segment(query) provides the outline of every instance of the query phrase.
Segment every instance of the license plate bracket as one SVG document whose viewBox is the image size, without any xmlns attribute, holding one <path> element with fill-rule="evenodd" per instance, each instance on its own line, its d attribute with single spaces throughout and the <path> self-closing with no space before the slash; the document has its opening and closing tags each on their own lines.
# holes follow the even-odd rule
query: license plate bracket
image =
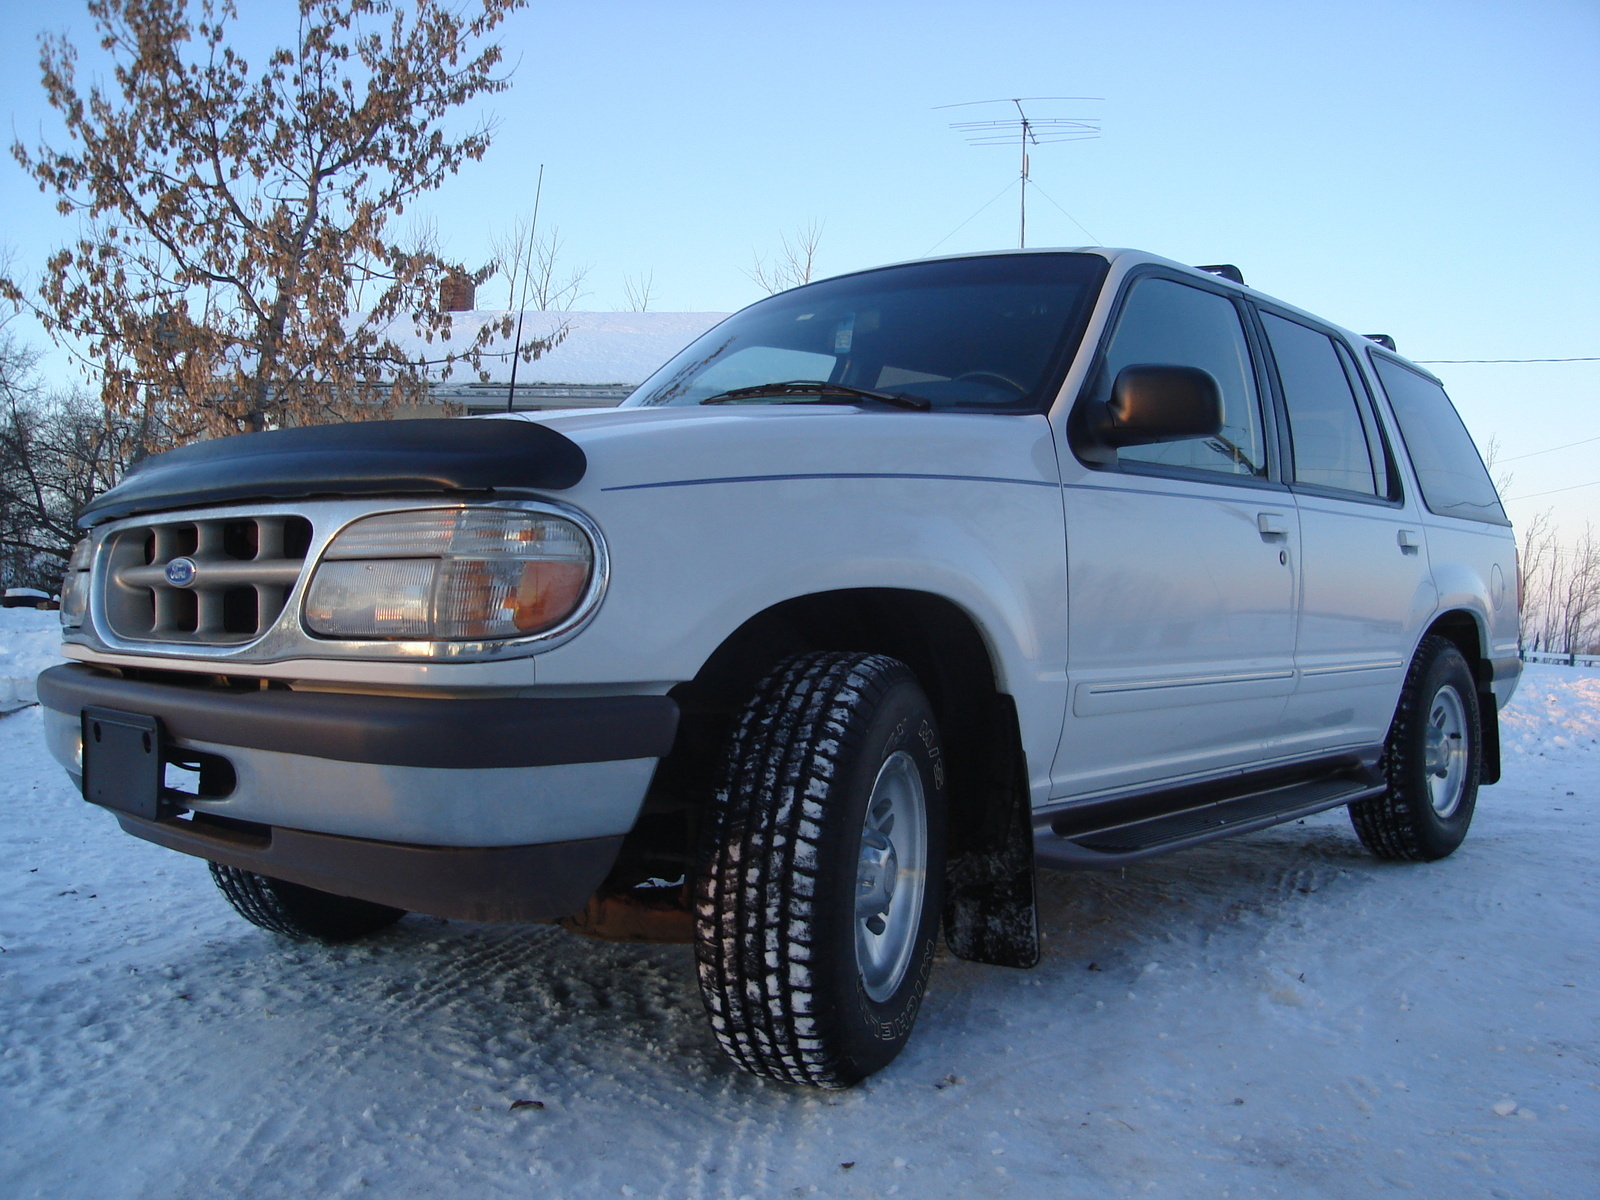
<svg viewBox="0 0 1600 1200">
<path fill-rule="evenodd" d="M 83 795 L 88 802 L 153 821 L 173 814 L 175 807 L 163 798 L 164 749 L 161 725 L 156 717 L 96 707 L 82 709 Z"/>
</svg>

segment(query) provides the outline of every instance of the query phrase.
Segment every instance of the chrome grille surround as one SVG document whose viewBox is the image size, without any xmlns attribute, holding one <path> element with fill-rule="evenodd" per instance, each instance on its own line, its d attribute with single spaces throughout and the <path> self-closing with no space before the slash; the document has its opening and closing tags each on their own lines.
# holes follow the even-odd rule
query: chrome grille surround
<svg viewBox="0 0 1600 1200">
<path fill-rule="evenodd" d="M 610 576 L 606 544 L 596 524 L 582 511 L 555 501 L 452 502 L 438 497 L 408 501 L 364 499 L 245 505 L 180 511 L 123 519 L 94 528 L 89 607 L 82 627 L 64 630 L 64 641 L 108 652 L 240 664 L 302 659 L 471 662 L 535 654 L 567 641 L 595 616 Z M 311 634 L 301 619 L 304 594 L 329 542 L 351 522 L 381 513 L 460 508 L 490 508 L 545 513 L 571 521 L 584 531 L 594 550 L 592 578 L 573 614 L 552 629 L 528 637 L 477 641 L 344 640 Z M 193 579 L 178 583 L 167 577 L 165 568 L 179 558 L 193 561 Z M 244 593 L 248 590 L 251 614 L 246 628 Z M 294 541 L 300 529 L 304 551 Z"/>
</svg>

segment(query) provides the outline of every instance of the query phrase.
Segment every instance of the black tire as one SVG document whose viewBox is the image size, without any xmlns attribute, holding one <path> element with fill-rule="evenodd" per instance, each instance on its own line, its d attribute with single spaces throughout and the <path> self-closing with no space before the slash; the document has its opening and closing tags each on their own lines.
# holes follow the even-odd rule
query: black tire
<svg viewBox="0 0 1600 1200">
<path fill-rule="evenodd" d="M 828 1088 L 848 1087 L 889 1064 L 906 1044 L 931 970 L 942 902 L 945 823 L 945 771 L 935 715 L 910 670 L 891 657 L 826 651 L 789 658 L 761 683 L 736 724 L 715 795 L 703 822 L 695 917 L 696 957 L 702 997 L 720 1047 L 742 1068 L 764 1078 Z M 901 896 L 901 905 L 864 918 L 858 912 L 857 883 L 873 877 L 862 856 L 872 837 L 895 847 L 881 858 L 882 895 Z M 869 799 L 875 813 L 903 812 L 899 838 L 885 825 L 866 831 Z M 920 879 L 894 856 L 917 857 L 918 841 L 924 849 Z M 913 807 L 923 813 L 920 836 Z"/>
<path fill-rule="evenodd" d="M 387 928 L 406 914 L 404 910 L 355 898 L 345 897 L 213 862 L 209 864 L 213 880 L 230 905 L 246 920 L 262 928 L 298 941 L 311 940 L 334 943 L 354 940 Z"/>
<path fill-rule="evenodd" d="M 1383 795 L 1348 806 L 1353 824 L 1363 844 L 1377 857 L 1397 861 L 1433 861 L 1448 856 L 1463 842 L 1472 819 L 1482 766 L 1480 710 L 1473 672 L 1458 648 L 1444 637 L 1424 637 L 1409 669 L 1387 740 L 1383 764 L 1388 786 Z M 1461 767 L 1460 787 L 1444 787 L 1456 766 Z M 1440 736 L 1440 731 L 1452 725 L 1460 727 L 1455 736 Z M 1430 762 L 1430 745 L 1446 745 L 1445 754 L 1435 750 Z"/>
</svg>

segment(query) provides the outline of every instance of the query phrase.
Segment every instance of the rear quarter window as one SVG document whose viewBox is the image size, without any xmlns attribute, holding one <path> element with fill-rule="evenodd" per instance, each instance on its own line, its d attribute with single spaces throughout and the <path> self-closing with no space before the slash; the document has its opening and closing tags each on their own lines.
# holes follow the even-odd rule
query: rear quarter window
<svg viewBox="0 0 1600 1200">
<path fill-rule="evenodd" d="M 1441 385 L 1422 374 L 1380 355 L 1370 357 L 1397 419 L 1427 507 L 1435 514 L 1509 526 L 1494 485 L 1468 432 Z"/>
</svg>

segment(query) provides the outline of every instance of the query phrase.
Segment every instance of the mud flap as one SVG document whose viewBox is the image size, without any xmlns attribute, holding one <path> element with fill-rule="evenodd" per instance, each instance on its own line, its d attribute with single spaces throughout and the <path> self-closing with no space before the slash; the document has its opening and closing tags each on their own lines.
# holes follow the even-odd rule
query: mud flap
<svg viewBox="0 0 1600 1200">
<path fill-rule="evenodd" d="M 1035 886 L 1034 846 L 1029 796 L 1014 768 L 1007 786 L 995 789 L 987 799 L 980 828 L 966 836 L 953 827 L 946 865 L 945 938 L 951 952 L 960 958 L 998 966 L 1030 968 L 1039 963 L 1040 951 Z M 1014 760 L 1020 762 L 1020 745 Z"/>
<path fill-rule="evenodd" d="M 1501 758 L 1497 701 L 1493 692 L 1486 689 L 1478 692 L 1482 754 L 1480 783 L 1485 785 L 1497 783 L 1501 777 Z"/>
</svg>

